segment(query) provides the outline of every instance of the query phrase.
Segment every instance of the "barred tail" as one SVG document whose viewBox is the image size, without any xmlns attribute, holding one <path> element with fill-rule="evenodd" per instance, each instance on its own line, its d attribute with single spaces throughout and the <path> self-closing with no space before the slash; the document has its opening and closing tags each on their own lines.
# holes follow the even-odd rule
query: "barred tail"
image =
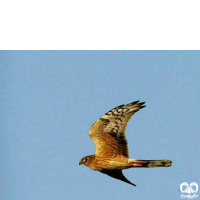
<svg viewBox="0 0 200 200">
<path fill-rule="evenodd" d="M 129 159 L 129 163 L 132 164 L 133 167 L 148 167 L 146 168 L 150 167 L 148 168 L 153 167 L 170 167 L 172 165 L 172 161 L 170 160 L 137 160 Z"/>
</svg>

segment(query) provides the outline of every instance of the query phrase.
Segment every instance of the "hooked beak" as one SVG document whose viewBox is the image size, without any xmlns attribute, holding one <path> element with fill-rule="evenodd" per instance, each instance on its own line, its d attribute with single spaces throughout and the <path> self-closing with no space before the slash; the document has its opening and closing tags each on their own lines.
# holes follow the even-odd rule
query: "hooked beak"
<svg viewBox="0 0 200 200">
<path fill-rule="evenodd" d="M 79 163 L 79 165 L 83 164 L 82 159 L 81 159 Z"/>
</svg>

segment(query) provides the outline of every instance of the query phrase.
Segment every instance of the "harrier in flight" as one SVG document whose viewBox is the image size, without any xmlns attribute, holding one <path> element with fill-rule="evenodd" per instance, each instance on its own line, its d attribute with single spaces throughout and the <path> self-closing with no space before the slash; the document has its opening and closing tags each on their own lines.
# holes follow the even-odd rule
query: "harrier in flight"
<svg viewBox="0 0 200 200">
<path fill-rule="evenodd" d="M 126 105 L 122 105 L 115 108 L 109 111 L 99 119 L 93 124 L 89 131 L 89 135 L 93 141 L 95 145 L 96 151 L 94 155 L 86 156 L 80 160 L 79 165 L 83 164 L 87 166 L 93 170 L 96 170 L 107 175 L 125 182 L 130 184 L 136 187 L 136 185 L 132 183 L 123 175 L 122 170 L 130 168 L 141 167 L 151 168 L 152 167 L 169 167 L 172 165 L 172 161 L 168 160 L 141 160 L 129 159 L 129 153 L 127 140 L 125 134 L 127 124 L 130 119 L 136 112 L 145 107 L 144 102 L 135 101 Z"/>
</svg>

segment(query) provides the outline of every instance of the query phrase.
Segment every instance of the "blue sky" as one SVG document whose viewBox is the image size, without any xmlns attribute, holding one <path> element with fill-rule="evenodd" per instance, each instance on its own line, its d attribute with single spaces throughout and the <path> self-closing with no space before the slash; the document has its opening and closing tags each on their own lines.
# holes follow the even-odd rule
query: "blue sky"
<svg viewBox="0 0 200 200">
<path fill-rule="evenodd" d="M 0 148 L 1 164 L 0 199 L 11 200 L 32 200 L 97 199 L 158 199 L 180 199 L 179 185 L 183 182 L 195 182 L 200 184 L 200 162 L 199 158 L 200 150 L 199 142 L 200 136 L 200 106 L 199 102 L 200 96 L 200 51 L 195 51 L 0 51 L 1 109 L 1 123 Z M 170 159 L 174 162 L 172 168 L 136 169 L 125 170 L 124 174 L 131 182 L 136 183 L 137 188 L 92 170 L 82 165 L 78 165 L 80 159 L 84 156 L 94 154 L 95 149 L 92 141 L 87 134 L 91 125 L 107 111 L 118 105 L 129 103 L 136 100 L 146 101 L 146 107 L 137 113 L 129 122 L 126 133 L 129 144 L 130 158 L 137 159 Z"/>
</svg>

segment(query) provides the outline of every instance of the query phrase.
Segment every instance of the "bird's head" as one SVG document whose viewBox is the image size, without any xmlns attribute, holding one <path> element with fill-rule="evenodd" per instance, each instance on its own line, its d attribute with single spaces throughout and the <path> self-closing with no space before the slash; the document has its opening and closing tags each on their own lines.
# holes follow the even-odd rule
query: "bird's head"
<svg viewBox="0 0 200 200">
<path fill-rule="evenodd" d="M 87 166 L 89 163 L 89 162 L 93 156 L 86 156 L 84 157 L 80 160 L 79 165 L 83 164 Z"/>
</svg>

